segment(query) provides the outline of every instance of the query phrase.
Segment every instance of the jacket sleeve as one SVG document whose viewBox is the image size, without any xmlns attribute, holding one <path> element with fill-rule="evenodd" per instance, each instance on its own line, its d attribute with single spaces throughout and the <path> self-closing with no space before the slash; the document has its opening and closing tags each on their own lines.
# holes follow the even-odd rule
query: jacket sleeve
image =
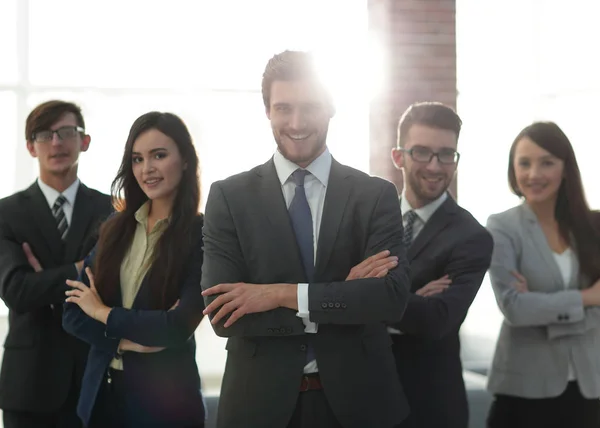
<svg viewBox="0 0 600 428">
<path fill-rule="evenodd" d="M 114 307 L 109 314 L 106 327 L 106 337 L 125 338 L 145 346 L 172 347 L 184 343 L 192 336 L 203 317 L 204 303 L 201 287 L 201 280 L 203 260 L 203 248 L 201 231 L 199 230 L 190 256 L 187 262 L 178 306 L 172 310 L 147 310 L 127 309 L 120 307 Z"/>
<path fill-rule="evenodd" d="M 514 326 L 548 326 L 554 324 L 563 324 L 578 323 L 584 319 L 584 311 L 581 293 L 577 290 L 567 290 L 550 293 L 538 292 L 520 293 L 511 285 L 516 281 L 510 272 L 518 270 L 516 245 L 515 240 L 520 239 L 505 225 L 495 216 L 491 216 L 488 220 L 487 226 L 494 240 L 494 249 L 489 273 L 491 282 L 498 306 L 508 324 Z"/>
<path fill-rule="evenodd" d="M 65 302 L 64 305 L 62 324 L 65 331 L 83 341 L 96 348 L 112 354 L 116 354 L 120 342 L 120 338 L 109 338 L 105 333 L 106 329 L 104 324 L 91 318 L 84 312 L 80 308 L 77 304 Z M 90 254 L 84 259 L 84 266 L 78 280 L 89 287 L 89 279 L 85 271 L 85 267 L 91 267 L 95 258 L 96 248 L 94 248 Z"/>
<path fill-rule="evenodd" d="M 456 247 L 452 252 L 447 264 L 445 272 L 452 281 L 449 288 L 439 294 L 429 297 L 411 294 L 406 311 L 402 320 L 393 326 L 405 333 L 432 339 L 438 339 L 455 330 L 464 319 L 481 285 L 483 279 L 490 265 L 493 248 L 492 236 L 483 228 L 482 230 Z"/>
<path fill-rule="evenodd" d="M 204 260 L 202 276 L 202 289 L 205 290 L 222 283 L 232 283 L 243 282 L 247 275 L 245 263 L 232 216 L 226 198 L 219 182 L 212 184 L 206 204 L 204 230 Z M 228 328 L 223 327 L 225 320 L 212 325 L 216 334 L 221 337 L 248 336 L 267 336 L 296 335 L 305 334 L 303 321 L 296 315 L 296 311 L 286 308 L 279 308 L 265 312 L 245 315 Z M 207 306 L 218 296 L 206 296 L 205 301 Z"/>
<path fill-rule="evenodd" d="M 406 308 L 409 296 L 409 266 L 402 241 L 403 231 L 401 211 L 396 188 L 392 183 L 383 182 L 371 215 L 367 233 L 367 244 L 363 259 L 385 250 L 398 257 L 398 265 L 382 278 L 372 278 L 326 283 L 311 283 L 308 288 L 310 321 L 321 324 L 367 324 L 380 322 L 390 324 L 401 320 Z"/>
<path fill-rule="evenodd" d="M 21 245 L 13 234 L 10 226 L 0 212 L 0 296 L 10 310 L 20 313 L 32 311 L 42 307 L 57 304 L 62 304 L 65 298 L 65 293 L 67 289 L 66 280 L 77 278 L 77 270 L 73 262 L 59 267 L 45 269 L 40 272 L 35 272 L 28 262 Z"/>
</svg>

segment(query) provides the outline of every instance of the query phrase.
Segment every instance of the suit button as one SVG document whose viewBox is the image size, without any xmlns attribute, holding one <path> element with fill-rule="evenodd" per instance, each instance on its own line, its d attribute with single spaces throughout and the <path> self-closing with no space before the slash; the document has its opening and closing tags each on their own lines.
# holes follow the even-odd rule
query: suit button
<svg viewBox="0 0 600 428">
<path fill-rule="evenodd" d="M 301 351 L 306 351 L 307 348 L 306 345 L 301 345 L 300 348 Z"/>
<path fill-rule="evenodd" d="M 324 302 L 321 304 L 322 308 L 326 309 L 327 307 L 327 303 Z"/>
<path fill-rule="evenodd" d="M 338 310 L 341 306 L 342 305 L 338 302 L 335 303 L 335 308 L 338 308 Z"/>
<path fill-rule="evenodd" d="M 561 321 L 563 320 L 563 315 L 561 314 L 558 315 L 558 320 Z"/>
<path fill-rule="evenodd" d="M 347 306 L 345 303 L 342 303 L 341 306 L 344 310 Z"/>
<path fill-rule="evenodd" d="M 329 308 L 333 308 L 334 307 L 334 303 L 331 302 L 328 304 Z"/>
<path fill-rule="evenodd" d="M 565 320 L 569 320 L 569 315 L 567 314 L 565 314 L 564 317 Z"/>
</svg>

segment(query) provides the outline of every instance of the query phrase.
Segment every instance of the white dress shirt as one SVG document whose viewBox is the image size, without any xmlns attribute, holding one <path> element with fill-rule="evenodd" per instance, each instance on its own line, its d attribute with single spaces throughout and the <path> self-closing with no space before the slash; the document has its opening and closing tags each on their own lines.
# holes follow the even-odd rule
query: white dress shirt
<svg viewBox="0 0 600 428">
<path fill-rule="evenodd" d="M 420 208 L 414 210 L 405 197 L 404 191 L 400 199 L 402 216 L 403 216 L 403 226 L 406 230 L 408 218 L 407 213 L 412 210 L 417 214 L 417 217 L 413 224 L 412 233 L 412 242 L 414 242 L 415 238 L 422 230 L 426 223 L 446 200 L 448 196 L 447 192 L 444 192 L 439 198 Z M 388 326 L 388 332 L 392 334 L 403 334 L 400 330 Z"/>
<path fill-rule="evenodd" d="M 553 252 L 553 256 L 561 272 L 564 286 L 564 289 L 567 290 L 573 273 L 573 256 L 571 248 L 567 248 L 564 252 L 560 254 Z M 572 355 L 569 356 L 568 377 L 569 381 L 573 381 L 576 380 L 576 375 L 572 361 Z"/>
<path fill-rule="evenodd" d="M 67 222 L 68 227 L 71 225 L 73 210 L 78 189 L 81 181 L 77 178 L 74 183 L 69 186 L 62 194 L 65 197 L 66 201 L 62 206 Z M 56 200 L 61 194 L 55 189 L 51 187 L 38 178 L 37 183 L 46 199 L 51 210 L 53 207 Z"/>
<path fill-rule="evenodd" d="M 313 221 L 313 236 L 315 263 L 317 258 L 317 247 L 322 216 L 326 192 L 332 161 L 331 153 L 326 149 L 323 153 L 304 169 L 310 172 L 305 178 L 304 186 Z M 281 185 L 284 198 L 288 209 L 295 194 L 295 184 L 290 175 L 300 167 L 284 157 L 280 152 L 276 151 L 274 155 L 274 164 Z M 297 316 L 301 318 L 305 326 L 305 333 L 316 333 L 318 328 L 317 324 L 310 321 L 309 314 L 308 284 L 300 283 L 298 287 L 298 311 Z M 305 367 L 304 372 L 317 372 L 316 361 L 311 361 Z"/>
</svg>

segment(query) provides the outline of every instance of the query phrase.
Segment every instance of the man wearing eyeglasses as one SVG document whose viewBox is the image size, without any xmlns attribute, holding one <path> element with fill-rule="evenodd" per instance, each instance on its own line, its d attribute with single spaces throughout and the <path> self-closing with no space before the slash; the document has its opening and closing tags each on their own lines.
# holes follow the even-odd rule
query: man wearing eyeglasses
<svg viewBox="0 0 600 428">
<path fill-rule="evenodd" d="M 431 427 L 468 428 L 468 407 L 460 357 L 459 329 L 490 265 L 493 243 L 491 236 L 465 209 L 459 207 L 447 190 L 456 173 L 460 156 L 456 149 L 462 122 L 453 109 L 440 103 L 428 102 L 412 104 L 399 121 L 397 147 L 392 150 L 393 164 L 404 173 L 404 187 L 401 200 L 404 230 L 404 241 L 411 270 L 411 292 L 405 314 L 400 322 L 389 326 L 398 373 L 409 403 L 410 415 L 402 424 L 402 428 L 427 428 Z"/>
<path fill-rule="evenodd" d="M 78 161 L 80 153 L 88 150 L 91 137 L 85 133 L 85 124 L 79 107 L 71 103 L 60 101 L 48 101 L 36 107 L 29 115 L 26 122 L 26 145 L 31 156 L 38 159 L 40 177 L 27 189 L 0 200 L 0 296 L 9 308 L 9 327 L 0 375 L 0 404 L 5 428 L 70 428 L 82 427 L 75 410 L 88 349 L 87 345 L 68 335 L 62 329 L 62 308 L 65 297 L 66 279 L 76 279 L 82 266 L 82 260 L 95 244 L 99 224 L 111 213 L 111 197 L 89 188 L 78 180 Z"/>
</svg>

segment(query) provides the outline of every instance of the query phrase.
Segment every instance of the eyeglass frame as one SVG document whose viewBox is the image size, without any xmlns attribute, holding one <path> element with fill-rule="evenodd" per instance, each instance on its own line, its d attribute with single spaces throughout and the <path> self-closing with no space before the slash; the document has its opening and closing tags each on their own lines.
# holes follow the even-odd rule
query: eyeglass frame
<svg viewBox="0 0 600 428">
<path fill-rule="evenodd" d="M 60 136 L 59 132 L 62 130 L 67 129 L 73 129 L 77 132 L 83 134 L 85 134 L 85 129 L 79 126 L 63 126 L 55 130 L 51 130 L 51 129 L 46 130 L 38 131 L 32 134 L 32 141 L 37 142 L 44 143 L 52 141 L 55 133 L 58 136 L 59 140 L 64 141 L 64 139 Z M 50 132 L 51 137 L 47 140 L 41 141 L 37 140 L 37 134 L 43 132 Z"/>
<path fill-rule="evenodd" d="M 456 159 L 452 163 L 443 162 L 440 158 L 441 152 L 435 152 L 429 148 L 423 147 L 414 147 L 409 149 L 399 148 L 400 151 L 404 153 L 408 153 L 412 159 L 416 162 L 424 164 L 428 164 L 432 161 L 435 156 L 441 165 L 451 166 L 453 165 L 457 165 L 460 159 L 460 153 L 452 148 Z M 416 148 L 427 149 L 431 153 L 428 161 L 422 161 L 415 159 L 413 155 L 413 150 Z"/>
</svg>

